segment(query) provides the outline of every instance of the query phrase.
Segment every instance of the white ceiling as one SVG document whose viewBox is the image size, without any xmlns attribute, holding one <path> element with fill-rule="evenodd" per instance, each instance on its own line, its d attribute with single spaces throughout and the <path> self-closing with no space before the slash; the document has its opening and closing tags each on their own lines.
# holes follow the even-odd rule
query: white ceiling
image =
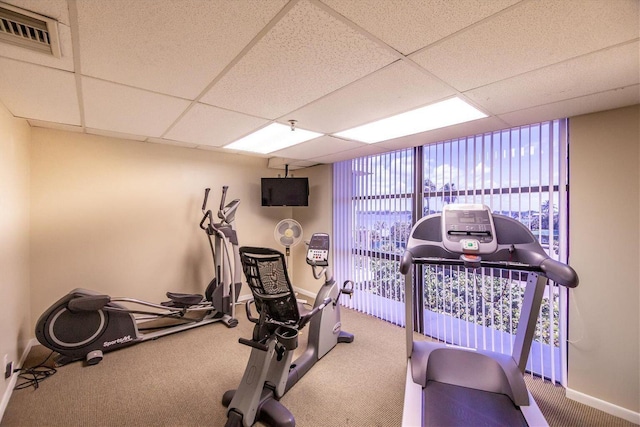
<svg viewBox="0 0 640 427">
<path fill-rule="evenodd" d="M 41 126 L 150 142 L 221 151 L 223 146 L 274 121 L 286 124 L 293 118 L 299 127 L 327 135 L 265 156 L 273 166 L 297 168 L 552 119 L 600 111 L 640 103 L 640 0 L 91 0 L 0 0 L 58 20 L 62 57 L 56 58 L 0 42 L 0 100 L 14 116 L 27 119 L 32 126 Z M 340 131 L 422 106 L 457 95 L 489 115 L 485 119 L 371 145 L 330 136 Z"/>
</svg>

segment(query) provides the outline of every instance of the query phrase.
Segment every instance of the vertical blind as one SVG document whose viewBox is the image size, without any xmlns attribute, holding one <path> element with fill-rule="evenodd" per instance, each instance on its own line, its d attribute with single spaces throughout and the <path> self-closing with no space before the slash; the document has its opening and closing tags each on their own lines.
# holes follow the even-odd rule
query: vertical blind
<svg viewBox="0 0 640 427">
<path fill-rule="evenodd" d="M 354 280 L 355 290 L 352 299 L 344 302 L 350 307 L 389 321 L 404 327 L 404 300 L 403 279 L 398 270 L 399 258 L 403 251 L 412 222 L 411 212 L 414 196 L 413 176 L 414 172 L 414 149 L 407 149 L 381 155 L 365 157 L 334 164 L 334 264 L 336 277 Z"/>
<path fill-rule="evenodd" d="M 341 162 L 334 165 L 334 261 L 337 279 L 352 279 L 356 285 L 353 300 L 344 300 L 345 305 L 401 326 L 405 325 L 404 312 L 403 278 L 397 268 L 412 225 L 422 216 L 441 211 L 446 203 L 480 203 L 488 205 L 493 212 L 513 217 L 529 227 L 552 258 L 567 262 L 567 202 L 566 162 L 567 150 L 566 120 L 557 120 Z M 423 267 L 418 283 L 423 312 L 417 313 L 419 332 L 449 343 L 510 353 L 524 287 L 518 274 L 506 280 L 488 275 L 479 275 L 448 267 Z M 547 288 L 527 369 L 562 384 L 566 377 L 566 290 L 551 283 Z"/>
</svg>

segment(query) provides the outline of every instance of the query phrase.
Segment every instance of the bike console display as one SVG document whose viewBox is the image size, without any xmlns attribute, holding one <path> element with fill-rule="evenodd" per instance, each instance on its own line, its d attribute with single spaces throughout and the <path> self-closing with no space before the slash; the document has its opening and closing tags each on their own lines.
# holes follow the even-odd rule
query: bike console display
<svg viewBox="0 0 640 427">
<path fill-rule="evenodd" d="M 325 233 L 314 233 L 311 238 L 310 242 L 309 242 L 306 260 L 309 265 L 323 267 L 329 266 L 328 265 L 329 244 L 330 245 L 329 235 Z"/>
<path fill-rule="evenodd" d="M 442 230 L 443 244 L 446 249 L 454 253 L 471 254 L 475 255 L 492 253 L 497 250 L 497 242 L 494 223 L 491 213 L 488 207 L 478 204 L 466 204 L 462 205 L 446 205 L 443 211 Z"/>
</svg>

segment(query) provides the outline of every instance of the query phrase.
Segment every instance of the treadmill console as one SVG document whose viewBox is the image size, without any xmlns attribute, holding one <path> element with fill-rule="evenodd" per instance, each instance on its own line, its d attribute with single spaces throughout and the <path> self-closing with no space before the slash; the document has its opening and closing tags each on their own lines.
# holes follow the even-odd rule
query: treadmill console
<svg viewBox="0 0 640 427">
<path fill-rule="evenodd" d="M 325 233 L 314 233 L 311 238 L 310 242 L 309 242 L 306 260 L 309 265 L 323 267 L 328 266 L 329 242 L 329 235 Z"/>
<path fill-rule="evenodd" d="M 444 247 L 451 252 L 463 254 L 476 255 L 494 253 L 497 249 L 497 242 L 493 218 L 489 209 L 487 206 L 478 204 L 450 204 L 444 206 L 441 223 L 442 225 L 442 238 Z"/>
</svg>

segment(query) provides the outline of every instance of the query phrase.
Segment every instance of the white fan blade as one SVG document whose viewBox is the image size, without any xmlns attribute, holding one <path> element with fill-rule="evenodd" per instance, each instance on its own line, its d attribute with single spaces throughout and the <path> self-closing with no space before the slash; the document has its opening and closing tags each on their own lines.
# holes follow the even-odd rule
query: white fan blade
<svg viewBox="0 0 640 427">
<path fill-rule="evenodd" d="M 294 239 L 290 237 L 282 236 L 280 239 L 280 243 L 285 246 L 289 246 L 293 244 L 294 240 Z"/>
<path fill-rule="evenodd" d="M 288 228 L 289 228 L 289 224 L 286 222 L 282 222 L 278 227 L 278 233 L 282 235 L 282 233 L 283 235 Z"/>
</svg>

